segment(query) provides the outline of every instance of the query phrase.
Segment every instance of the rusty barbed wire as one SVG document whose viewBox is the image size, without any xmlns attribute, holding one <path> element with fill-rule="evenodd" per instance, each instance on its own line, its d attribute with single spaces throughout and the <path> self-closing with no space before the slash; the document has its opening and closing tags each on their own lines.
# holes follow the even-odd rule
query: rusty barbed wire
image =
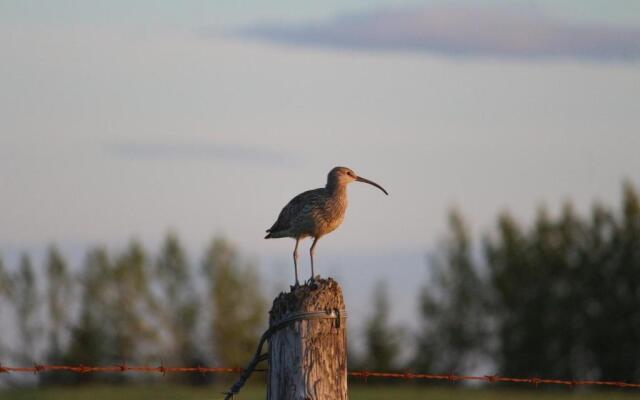
<svg viewBox="0 0 640 400">
<path fill-rule="evenodd" d="M 412 380 L 428 380 L 445 381 L 453 383 L 463 381 L 472 381 L 490 383 L 509 383 L 539 385 L 561 385 L 570 387 L 583 386 L 595 386 L 640 389 L 640 383 L 634 383 L 619 381 L 580 380 L 569 380 L 533 377 L 529 378 L 518 378 L 495 375 L 472 376 L 451 374 L 438 374 L 382 372 L 372 371 L 348 371 L 350 377 L 367 379 L 372 378 L 378 378 Z M 242 367 L 212 367 L 198 366 L 194 367 L 142 366 L 131 366 L 124 364 L 107 366 L 63 365 L 53 365 L 35 364 L 29 367 L 13 367 L 0 365 L 0 373 L 31 373 L 36 374 L 50 372 L 95 373 L 103 372 L 110 373 L 126 373 L 130 372 L 157 373 L 164 375 L 168 373 L 241 373 L 245 371 Z M 257 372 L 265 372 L 267 369 L 256 369 Z"/>
<path fill-rule="evenodd" d="M 452 382 L 463 381 L 476 381 L 490 383 L 511 383 L 532 384 L 536 386 L 541 384 L 562 385 L 573 387 L 578 386 L 601 386 L 627 388 L 636 388 L 640 389 L 640 383 L 631 383 L 619 381 L 578 380 L 570 380 L 539 378 L 538 377 L 528 378 L 522 378 L 504 377 L 496 375 L 471 376 L 451 374 L 442 375 L 434 374 L 409 373 L 373 372 L 367 371 L 349 371 L 348 375 L 354 377 L 358 377 L 366 379 L 370 377 L 413 380 L 435 380 Z"/>
<path fill-rule="evenodd" d="M 87 373 L 110 372 L 156 372 L 164 375 L 167 373 L 227 373 L 239 373 L 243 371 L 243 368 L 229 367 L 206 367 L 202 366 L 190 367 L 167 367 L 163 365 L 154 367 L 148 366 L 129 366 L 125 364 L 106 366 L 91 366 L 79 365 L 75 366 L 65 365 L 53 365 L 35 364 L 30 367 L 9 367 L 0 364 L 0 373 L 6 373 L 17 372 L 26 373 L 59 372 Z"/>
</svg>

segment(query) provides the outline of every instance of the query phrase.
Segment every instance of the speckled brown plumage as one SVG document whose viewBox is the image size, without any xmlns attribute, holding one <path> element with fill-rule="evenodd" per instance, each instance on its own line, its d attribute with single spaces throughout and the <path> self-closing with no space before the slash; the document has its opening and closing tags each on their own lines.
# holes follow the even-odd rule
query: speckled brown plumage
<svg viewBox="0 0 640 400">
<path fill-rule="evenodd" d="M 296 196 L 283 208 L 273 226 L 267 230 L 266 239 L 288 237 L 296 239 L 294 254 L 294 263 L 296 279 L 296 285 L 298 285 L 297 267 L 298 255 L 297 250 L 300 239 L 313 236 L 314 240 L 310 250 L 312 279 L 314 278 L 313 261 L 315 246 L 319 238 L 338 228 L 343 221 L 346 210 L 348 204 L 346 186 L 353 181 L 358 181 L 368 183 L 377 187 L 386 194 L 388 194 L 380 185 L 356 175 L 351 169 L 344 167 L 335 167 L 328 174 L 326 187 L 307 191 Z"/>
<path fill-rule="evenodd" d="M 325 187 L 304 192 L 293 198 L 282 210 L 277 220 L 269 230 L 266 238 L 276 238 L 289 237 L 302 239 L 309 236 L 320 237 L 336 229 L 343 220 L 347 205 L 346 190 L 342 189 L 339 193 L 331 193 Z"/>
</svg>

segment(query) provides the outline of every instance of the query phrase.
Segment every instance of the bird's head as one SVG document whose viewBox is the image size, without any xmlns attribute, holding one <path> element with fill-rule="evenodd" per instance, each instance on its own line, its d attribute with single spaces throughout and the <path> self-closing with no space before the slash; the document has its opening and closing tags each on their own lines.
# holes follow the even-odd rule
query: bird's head
<svg viewBox="0 0 640 400">
<path fill-rule="evenodd" d="M 327 186 L 341 186 L 346 185 L 352 182 L 357 181 L 367 183 L 374 186 L 378 188 L 382 191 L 387 195 L 389 194 L 385 189 L 376 183 L 367 179 L 358 176 L 354 171 L 349 168 L 345 167 L 335 167 L 329 172 L 327 182 Z"/>
</svg>

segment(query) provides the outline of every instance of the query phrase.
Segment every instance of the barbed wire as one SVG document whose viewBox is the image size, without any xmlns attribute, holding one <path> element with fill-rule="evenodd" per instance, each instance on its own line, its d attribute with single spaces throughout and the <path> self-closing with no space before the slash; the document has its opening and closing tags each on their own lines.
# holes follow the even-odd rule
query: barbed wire
<svg viewBox="0 0 640 400">
<path fill-rule="evenodd" d="M 640 383 L 632 383 L 620 381 L 578 380 L 568 380 L 536 377 L 526 378 L 503 377 L 496 375 L 485 375 L 479 376 L 447 374 L 402 373 L 369 371 L 349 371 L 348 376 L 356 378 L 363 378 L 366 382 L 368 378 L 378 378 L 412 380 L 428 380 L 445 381 L 453 383 L 463 381 L 473 381 L 491 383 L 509 383 L 539 385 L 562 385 L 570 387 L 583 386 L 595 386 L 640 389 Z M 96 373 L 102 372 L 111 373 L 126 373 L 130 372 L 159 373 L 163 375 L 170 373 L 243 373 L 245 369 L 237 367 L 212 367 L 198 366 L 194 367 L 142 366 L 131 366 L 124 364 L 108 366 L 62 365 L 54 365 L 36 364 L 30 367 L 13 367 L 0 365 L 0 373 L 31 373 L 36 374 L 48 372 Z M 256 369 L 257 372 L 265 372 L 265 369 Z"/>
<path fill-rule="evenodd" d="M 414 373 L 371 372 L 367 371 L 349 371 L 348 375 L 354 377 L 360 377 L 366 379 L 370 377 L 415 380 L 436 380 L 452 382 L 463 381 L 475 381 L 491 383 L 497 383 L 501 382 L 506 383 L 532 384 L 536 386 L 541 384 L 562 385 L 573 387 L 578 386 L 602 386 L 626 388 L 640 388 L 640 383 L 631 383 L 620 381 L 577 380 L 565 380 L 559 379 L 534 377 L 530 378 L 524 378 L 504 377 L 497 375 L 472 376 L 451 374 L 446 375 Z"/>
<path fill-rule="evenodd" d="M 0 373 L 6 373 L 17 372 L 38 374 L 44 372 L 68 372 L 79 373 L 118 372 L 155 372 L 163 374 L 170 373 L 222 373 L 241 373 L 245 369 L 237 367 L 206 367 L 202 366 L 190 367 L 168 367 L 161 365 L 156 367 L 146 366 L 129 366 L 125 364 L 106 366 L 91 366 L 79 365 L 75 366 L 65 365 L 53 365 L 35 364 L 31 367 L 8 367 L 0 364 Z"/>
</svg>

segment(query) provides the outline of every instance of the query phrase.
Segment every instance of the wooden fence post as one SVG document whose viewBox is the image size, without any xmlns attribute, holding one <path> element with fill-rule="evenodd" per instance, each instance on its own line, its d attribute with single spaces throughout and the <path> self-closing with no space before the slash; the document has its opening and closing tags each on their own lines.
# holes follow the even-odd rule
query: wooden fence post
<svg viewBox="0 0 640 400">
<path fill-rule="evenodd" d="M 347 400 L 346 312 L 341 288 L 337 282 L 330 278 L 317 280 L 312 284 L 298 287 L 288 293 L 282 293 L 274 300 L 270 315 L 270 326 L 292 317 L 297 319 L 274 332 L 269 339 L 267 387 L 267 400 Z M 327 317 L 323 318 L 299 318 L 300 315 L 316 315 L 323 311 Z"/>
</svg>

